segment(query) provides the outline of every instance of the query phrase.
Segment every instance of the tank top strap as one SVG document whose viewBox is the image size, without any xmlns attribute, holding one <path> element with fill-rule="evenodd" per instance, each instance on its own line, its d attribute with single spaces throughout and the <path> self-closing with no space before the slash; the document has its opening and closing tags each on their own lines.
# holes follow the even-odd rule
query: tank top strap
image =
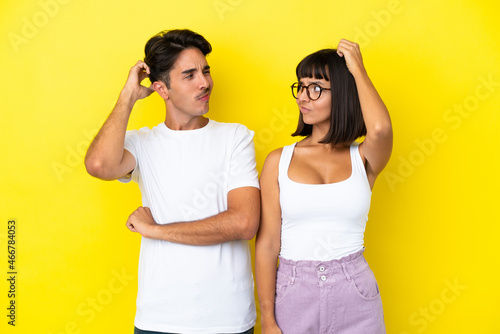
<svg viewBox="0 0 500 334">
<path fill-rule="evenodd" d="M 365 166 L 362 159 L 359 151 L 359 147 L 360 143 L 358 142 L 353 142 L 350 147 L 350 153 L 352 168 L 353 173 L 357 173 L 356 174 L 361 176 L 367 180 L 367 178 Z"/>
<path fill-rule="evenodd" d="M 297 143 L 293 143 L 293 144 L 286 146 L 283 147 L 279 163 L 279 177 L 286 177 L 288 174 L 289 165 L 290 165 L 293 154 L 294 148 L 296 144 Z"/>
</svg>

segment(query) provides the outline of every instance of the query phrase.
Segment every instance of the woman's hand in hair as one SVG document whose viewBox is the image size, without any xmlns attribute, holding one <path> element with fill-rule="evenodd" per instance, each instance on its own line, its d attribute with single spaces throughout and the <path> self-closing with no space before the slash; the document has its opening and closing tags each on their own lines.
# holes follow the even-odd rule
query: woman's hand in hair
<svg viewBox="0 0 500 334">
<path fill-rule="evenodd" d="M 340 56 L 345 58 L 346 64 L 349 70 L 353 76 L 367 72 L 364 67 L 359 45 L 356 43 L 343 39 L 341 39 L 339 43 L 337 48 L 337 52 Z"/>
</svg>

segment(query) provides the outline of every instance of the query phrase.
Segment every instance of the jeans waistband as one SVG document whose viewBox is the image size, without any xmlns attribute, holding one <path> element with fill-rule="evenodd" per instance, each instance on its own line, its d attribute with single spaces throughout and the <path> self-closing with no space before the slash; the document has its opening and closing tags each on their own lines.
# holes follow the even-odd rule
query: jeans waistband
<svg viewBox="0 0 500 334">
<path fill-rule="evenodd" d="M 302 260 L 296 261 L 287 259 L 280 257 L 279 260 L 278 276 L 289 279 L 291 283 L 298 281 L 323 284 L 334 283 L 340 280 L 350 280 L 365 270 L 370 269 L 363 255 L 365 248 L 339 259 L 327 261 L 314 261 Z"/>
</svg>

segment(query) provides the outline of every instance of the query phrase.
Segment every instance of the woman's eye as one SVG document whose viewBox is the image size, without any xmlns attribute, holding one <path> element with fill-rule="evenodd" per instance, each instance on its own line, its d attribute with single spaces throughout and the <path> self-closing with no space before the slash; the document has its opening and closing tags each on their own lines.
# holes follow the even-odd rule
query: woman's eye
<svg viewBox="0 0 500 334">
<path fill-rule="evenodd" d="M 321 87 L 317 85 L 314 85 L 313 87 L 313 91 L 318 92 L 322 91 L 321 90 Z"/>
</svg>

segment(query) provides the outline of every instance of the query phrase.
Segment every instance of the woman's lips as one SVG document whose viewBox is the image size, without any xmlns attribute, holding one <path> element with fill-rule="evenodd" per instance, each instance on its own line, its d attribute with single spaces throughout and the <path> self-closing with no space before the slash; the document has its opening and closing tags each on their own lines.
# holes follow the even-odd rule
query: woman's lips
<svg viewBox="0 0 500 334">
<path fill-rule="evenodd" d="M 311 111 L 311 110 L 303 106 L 300 106 L 299 108 L 302 114 L 303 113 L 307 113 Z"/>
</svg>

